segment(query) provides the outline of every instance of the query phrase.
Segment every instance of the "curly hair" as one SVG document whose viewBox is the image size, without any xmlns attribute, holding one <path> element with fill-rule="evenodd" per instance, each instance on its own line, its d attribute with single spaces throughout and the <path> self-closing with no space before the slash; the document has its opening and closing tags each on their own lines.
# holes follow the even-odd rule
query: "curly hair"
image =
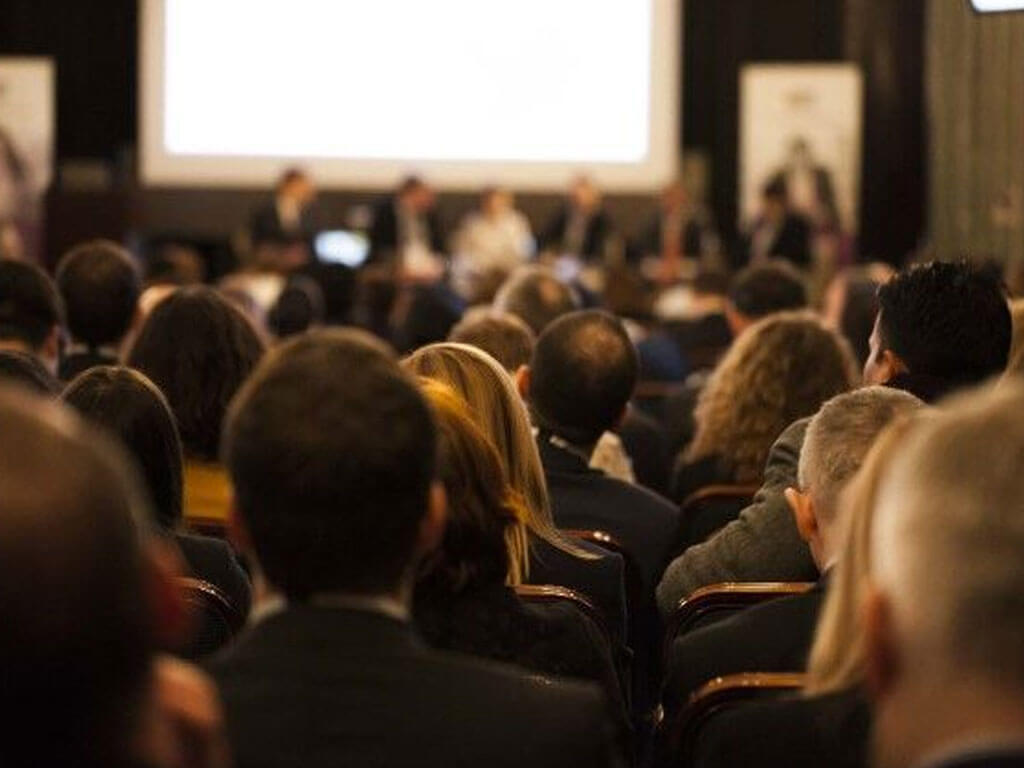
<svg viewBox="0 0 1024 768">
<path fill-rule="evenodd" d="M 722 464 L 731 468 L 736 483 L 756 483 L 760 481 L 770 447 L 786 427 L 798 419 L 813 415 L 826 400 L 851 388 L 857 381 L 856 365 L 848 343 L 835 333 L 829 330 L 810 312 L 777 313 L 756 323 L 739 336 L 714 371 L 699 397 L 695 411 L 696 433 L 685 455 L 689 462 L 716 456 Z"/>
</svg>

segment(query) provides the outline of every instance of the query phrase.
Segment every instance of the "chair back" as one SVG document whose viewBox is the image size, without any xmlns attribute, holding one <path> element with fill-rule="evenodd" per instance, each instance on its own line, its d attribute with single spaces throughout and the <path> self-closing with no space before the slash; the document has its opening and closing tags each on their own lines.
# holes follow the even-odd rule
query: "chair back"
<svg viewBox="0 0 1024 768">
<path fill-rule="evenodd" d="M 745 673 L 716 678 L 705 684 L 693 694 L 674 722 L 664 724 L 668 731 L 665 738 L 672 765 L 691 765 L 701 732 L 712 718 L 726 710 L 751 701 L 779 698 L 802 689 L 806 681 L 806 675 L 793 673 Z"/>
<path fill-rule="evenodd" d="M 185 525 L 189 532 L 198 535 L 211 537 L 226 540 L 228 537 L 227 526 L 224 520 L 210 517 L 189 516 L 184 521 Z"/>
<path fill-rule="evenodd" d="M 176 582 L 193 614 L 194 621 L 192 635 L 178 653 L 186 659 L 199 659 L 212 654 L 229 643 L 242 629 L 245 618 L 240 610 L 224 592 L 214 585 L 204 580 L 186 577 L 179 577 Z"/>
<path fill-rule="evenodd" d="M 725 618 L 751 606 L 781 597 L 803 594 L 814 586 L 814 582 L 751 582 L 747 583 L 722 583 L 700 588 L 681 600 L 675 610 L 666 618 L 665 635 L 663 650 L 663 668 L 667 670 L 671 657 L 673 645 L 676 639 L 695 629 Z"/>
<path fill-rule="evenodd" d="M 690 495 L 681 503 L 682 530 L 681 539 L 676 550 L 681 553 L 687 548 L 706 540 L 730 522 L 736 519 L 744 508 L 749 506 L 759 487 L 743 485 L 712 485 L 701 489 Z"/>
<path fill-rule="evenodd" d="M 630 616 L 634 615 L 641 605 L 644 599 L 644 589 L 642 573 L 637 560 L 633 555 L 620 541 L 610 534 L 601 530 L 571 529 L 562 529 L 562 533 L 572 538 L 593 544 L 622 557 L 624 564 L 624 583 Z"/>
<path fill-rule="evenodd" d="M 577 591 L 562 586 L 548 585 L 521 584 L 513 587 L 517 595 L 523 602 L 538 604 L 570 604 L 594 623 L 606 639 L 610 648 L 616 647 L 607 620 L 601 610 L 596 607 L 589 597 Z"/>
</svg>

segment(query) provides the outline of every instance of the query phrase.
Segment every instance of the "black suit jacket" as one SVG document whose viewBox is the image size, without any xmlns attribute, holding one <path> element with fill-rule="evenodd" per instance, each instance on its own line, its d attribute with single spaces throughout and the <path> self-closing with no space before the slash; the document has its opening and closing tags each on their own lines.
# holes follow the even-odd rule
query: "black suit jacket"
<svg viewBox="0 0 1024 768">
<path fill-rule="evenodd" d="M 205 536 L 177 533 L 175 539 L 182 554 L 194 577 L 208 582 L 219 588 L 233 603 L 244 617 L 248 615 L 251 602 L 251 587 L 250 580 L 238 561 L 231 546 L 223 540 Z"/>
<path fill-rule="evenodd" d="M 786 216 L 767 253 L 768 257 L 786 259 L 797 267 L 806 268 L 811 264 L 811 228 L 809 222 L 801 216 L 791 213 Z M 749 263 L 751 256 L 752 237 L 748 236 L 744 241 L 744 251 L 743 264 Z"/>
<path fill-rule="evenodd" d="M 367 264 L 387 262 L 395 258 L 400 238 L 398 218 L 396 209 L 397 201 L 394 196 L 389 196 L 376 204 L 373 209 L 373 219 L 369 234 L 370 248 Z M 437 215 L 434 211 L 429 211 L 423 215 L 431 249 L 436 253 L 445 253 L 444 234 Z"/>
<path fill-rule="evenodd" d="M 583 240 L 582 252 L 576 255 L 587 261 L 600 260 L 604 253 L 605 242 L 611 234 L 613 229 L 610 218 L 604 210 L 598 209 L 588 219 Z M 560 251 L 563 247 L 572 214 L 568 207 L 563 207 L 538 234 L 538 251 L 553 250 Z"/>
<path fill-rule="evenodd" d="M 659 212 L 648 221 L 639 236 L 633 241 L 629 256 L 633 259 L 641 258 L 646 255 L 661 255 L 665 246 L 664 238 L 665 230 L 665 216 Z M 679 230 L 679 241 L 677 246 L 680 254 L 689 257 L 699 257 L 702 253 L 703 226 L 692 215 Z"/>
<path fill-rule="evenodd" d="M 531 676 L 509 667 L 429 650 L 419 642 L 408 624 L 368 612 L 296 605 L 255 625 L 212 669 L 224 704 L 228 736 L 238 768 L 409 766 L 446 768 L 480 766 L 510 767 L 605 766 L 620 764 L 605 703 L 597 687 Z"/>
<path fill-rule="evenodd" d="M 664 689 L 663 702 L 667 718 L 673 716 L 699 687 L 716 677 L 747 672 L 804 672 L 821 607 L 826 594 L 828 573 L 810 591 L 805 594 L 781 598 L 749 608 L 731 617 L 691 632 L 676 640 Z"/>
<path fill-rule="evenodd" d="M 254 244 L 265 243 L 285 243 L 306 242 L 311 244 L 318 228 L 316 210 L 315 205 L 308 205 L 300 210 L 297 228 L 286 228 L 280 218 L 275 201 L 271 200 L 254 211 L 250 219 L 250 235 Z"/>
<path fill-rule="evenodd" d="M 811 698 L 796 698 L 749 703 L 713 716 L 699 737 L 694 765 L 698 768 L 734 768 L 738 766 L 753 766 L 767 768 L 865 768 L 870 727 L 870 709 L 863 696 L 857 691 L 848 691 Z"/>
</svg>

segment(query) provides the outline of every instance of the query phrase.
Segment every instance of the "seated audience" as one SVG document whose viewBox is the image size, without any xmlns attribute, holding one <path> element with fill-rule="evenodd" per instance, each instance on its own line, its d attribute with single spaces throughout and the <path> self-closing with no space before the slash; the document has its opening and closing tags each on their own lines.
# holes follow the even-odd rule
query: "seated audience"
<svg viewBox="0 0 1024 768">
<path fill-rule="evenodd" d="M 488 310 L 477 312 L 471 310 L 451 331 L 448 338 L 449 342 L 465 344 L 479 348 L 498 361 L 507 372 L 514 374 L 523 366 L 529 364 L 535 342 L 535 336 L 529 326 L 516 315 Z"/>
<path fill-rule="evenodd" d="M 24 262 L 0 260 L 0 351 L 16 351 L 30 354 L 36 357 L 52 374 L 56 375 L 62 346 L 62 327 L 64 320 L 64 309 L 62 300 L 52 280 L 37 266 Z"/>
<path fill-rule="evenodd" d="M 26 352 L 12 350 L 0 351 L 0 378 L 9 383 L 15 383 L 27 388 L 37 394 L 45 396 L 57 396 L 61 389 L 61 383 L 43 364 L 36 356 Z"/>
<path fill-rule="evenodd" d="M 508 275 L 533 256 L 535 245 L 529 222 L 525 216 L 514 207 L 514 197 L 508 190 L 497 187 L 488 187 L 481 191 L 478 208 L 467 215 L 460 225 L 453 238 L 454 261 L 453 265 L 454 281 L 459 292 L 471 303 L 485 303 L 491 301 L 497 289 Z"/>
<path fill-rule="evenodd" d="M 999 279 L 966 263 L 931 262 L 903 270 L 879 290 L 879 310 L 864 379 L 867 384 L 883 384 L 905 390 L 929 403 L 949 392 L 986 381 L 1006 369 L 1011 332 L 1010 314 Z M 816 571 L 806 546 L 802 543 L 782 493 L 796 482 L 796 472 L 806 421 L 793 423 L 773 445 L 766 464 L 764 484 L 740 517 L 704 544 L 692 547 L 671 564 L 661 585 L 667 603 L 673 603 L 703 585 L 731 581 L 796 581 L 812 579 Z"/>
<path fill-rule="evenodd" d="M 511 587 L 522 584 L 529 569 L 528 532 L 523 501 L 509 486 L 497 452 L 473 421 L 468 404 L 447 385 L 425 378 L 420 389 L 432 407 L 439 432 L 439 476 L 445 489 L 449 509 L 444 536 L 438 549 L 424 562 L 417 577 L 413 606 L 414 618 L 422 636 L 434 647 L 517 664 L 542 673 L 587 679 L 601 684 L 625 721 L 625 706 L 607 637 L 585 616 L 569 604 L 525 605 Z"/>
<path fill-rule="evenodd" d="M 867 387 L 835 397 L 824 404 L 809 424 L 798 468 L 798 488 L 787 488 L 786 495 L 801 536 L 807 543 L 821 576 L 809 593 L 780 599 L 746 610 L 733 617 L 689 633 L 675 642 L 663 700 L 667 716 L 673 716 L 699 687 L 716 677 L 745 672 L 804 672 L 815 626 L 836 564 L 843 550 L 848 523 L 839 499 L 844 487 L 855 475 L 879 433 L 893 420 L 911 413 L 922 405 L 917 398 L 898 390 L 880 387 Z"/>
<path fill-rule="evenodd" d="M 223 540 L 182 532 L 183 465 L 181 443 L 171 409 L 162 393 L 143 374 L 125 367 L 96 366 L 79 375 L 64 389 L 63 400 L 92 422 L 104 428 L 117 438 L 135 460 L 145 482 L 152 504 L 156 529 L 174 540 L 181 552 L 192 575 L 212 584 L 223 592 L 243 616 L 248 614 L 251 597 L 249 581 L 229 545 Z"/>
<path fill-rule="evenodd" d="M 524 267 L 513 273 L 498 291 L 493 304 L 495 310 L 517 316 L 529 326 L 535 335 L 539 335 L 553 320 L 580 307 L 579 299 L 572 288 L 561 281 L 549 270 L 543 267 Z"/>
<path fill-rule="evenodd" d="M 876 502 L 876 520 L 871 536 L 871 566 L 864 613 L 868 683 L 874 710 L 873 763 L 881 768 L 928 765 L 937 768 L 1018 768 L 1024 765 L 1024 569 L 1024 479 L 1020 459 L 1024 451 L 1024 389 L 1018 382 L 994 392 L 980 392 L 947 404 L 945 410 L 916 428 L 886 471 Z"/>
<path fill-rule="evenodd" d="M 869 340 L 878 311 L 877 290 L 895 274 L 891 266 L 883 263 L 872 263 L 865 266 L 846 269 L 838 274 L 829 284 L 824 296 L 823 317 L 828 326 L 839 330 L 850 343 L 862 369 L 869 355 Z"/>
<path fill-rule="evenodd" d="M 185 455 L 184 494 L 184 512 L 186 524 L 198 521 L 225 524 L 230 503 L 230 488 L 226 473 L 218 462 L 221 425 L 228 403 L 260 359 L 264 346 L 249 320 L 231 303 L 208 287 L 191 287 L 178 290 L 155 307 L 144 323 L 127 358 L 128 365 L 140 371 L 155 383 L 166 397 L 176 419 Z"/>
<path fill-rule="evenodd" d="M 855 365 L 847 344 L 810 315 L 795 313 L 771 316 L 744 331 L 717 367 L 699 396 L 695 413 L 697 429 L 693 440 L 677 461 L 673 478 L 672 497 L 681 502 L 703 487 L 714 485 L 758 485 L 763 479 L 764 465 L 772 444 L 792 421 L 812 415 L 825 400 L 852 387 L 856 378 Z M 689 543 L 698 543 L 702 531 L 694 531 Z"/>
<path fill-rule="evenodd" d="M 526 523 L 530 533 L 528 583 L 558 585 L 573 589 L 589 597 L 604 614 L 616 639 L 623 642 L 626 637 L 626 610 L 622 558 L 597 547 L 569 540 L 557 530 L 553 521 L 547 484 L 525 406 L 519 396 L 511 378 L 494 359 L 474 347 L 448 343 L 428 346 L 417 351 L 404 360 L 403 366 L 414 375 L 440 381 L 452 387 L 470 406 L 475 420 L 498 451 L 512 487 L 525 500 Z"/>
<path fill-rule="evenodd" d="M 138 300 L 142 290 L 139 272 L 131 254 L 112 241 L 94 240 L 77 245 L 62 258 L 57 268 L 56 283 L 64 302 L 69 343 L 64 352 L 60 367 L 61 380 L 69 381 L 84 370 L 96 365 L 116 365 L 123 354 L 125 344 L 139 315 Z"/>
<path fill-rule="evenodd" d="M 238 766 L 435 765 L 547 766 L 616 764 L 603 695 L 593 686 L 535 678 L 512 668 L 428 650 L 417 642 L 408 620 L 414 575 L 444 536 L 445 493 L 436 476 L 436 431 L 427 405 L 381 344 L 359 332 L 316 331 L 282 345 L 267 358 L 239 392 L 226 423 L 224 453 L 237 495 L 236 529 L 277 601 L 264 606 L 249 633 L 212 668 L 223 698 L 229 735 Z"/>
<path fill-rule="evenodd" d="M 607 242 L 613 231 L 611 219 L 603 208 L 600 191 L 588 177 L 580 176 L 572 181 L 564 205 L 540 232 L 538 236 L 538 251 L 571 255 L 587 261 L 598 261 L 604 258 Z"/>
<path fill-rule="evenodd" d="M 860 610 L 866 598 L 870 563 L 870 539 L 879 487 L 884 473 L 902 449 L 907 433 L 915 422 L 931 417 L 921 412 L 892 424 L 875 442 L 856 475 L 841 496 L 839 515 L 846 520 L 847 532 L 815 629 L 803 695 L 794 698 L 745 704 L 714 718 L 702 732 L 694 764 L 700 768 L 730 768 L 741 765 L 768 768 L 864 768 L 866 761 L 871 716 L 863 691 L 866 679 L 866 633 Z"/>
<path fill-rule="evenodd" d="M 197 669 L 158 658 L 154 650 L 161 637 L 172 632 L 177 610 L 166 571 L 170 564 L 145 533 L 148 510 L 120 451 L 69 413 L 41 399 L 5 388 L 0 389 L 0 422 L 13 438 L 0 442 L 0 617 L 6 630 L 0 633 L 0 652 L 6 660 L 0 688 L 0 705 L 4 712 L 4 737 L 0 741 L 0 763 L 7 768 L 54 766 L 186 768 L 211 768 L 229 765 L 220 735 L 219 706 L 208 682 Z"/>
</svg>

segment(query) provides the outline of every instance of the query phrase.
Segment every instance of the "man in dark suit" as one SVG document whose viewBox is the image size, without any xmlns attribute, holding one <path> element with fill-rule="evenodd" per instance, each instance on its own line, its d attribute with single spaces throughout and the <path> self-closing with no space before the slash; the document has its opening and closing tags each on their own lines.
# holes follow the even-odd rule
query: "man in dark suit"
<svg viewBox="0 0 1024 768">
<path fill-rule="evenodd" d="M 1024 545 L 1024 384 L 1015 381 L 950 401 L 912 429 L 880 482 L 871 534 L 869 579 L 863 613 L 867 675 L 874 710 L 873 765 L 883 768 L 906 766 L 940 768 L 1019 768 L 1024 765 Z"/>
<path fill-rule="evenodd" d="M 89 368 L 101 365 L 116 365 L 121 356 L 124 344 L 139 316 L 137 305 L 141 289 L 141 281 L 135 262 L 126 250 L 111 240 L 94 240 L 77 245 L 60 260 L 56 275 L 56 283 L 64 302 L 70 343 L 64 352 L 60 365 L 60 379 L 68 381 Z"/>
<path fill-rule="evenodd" d="M 444 535 L 445 499 L 435 476 L 436 433 L 427 405 L 385 346 L 355 331 L 322 330 L 295 339 L 268 356 L 238 395 L 226 424 L 224 452 L 236 492 L 238 532 L 279 604 L 263 604 L 249 633 L 214 668 L 224 702 L 229 735 L 238 766 L 326 766 L 615 765 L 618 761 L 609 730 L 606 702 L 595 688 L 535 678 L 519 671 L 428 650 L 418 640 L 408 618 L 411 585 L 419 563 Z"/>
<path fill-rule="evenodd" d="M 843 549 L 846 523 L 839 500 L 842 489 L 857 471 L 879 433 L 896 418 L 908 414 L 921 406 L 919 399 L 897 389 L 871 386 L 837 396 L 826 402 L 809 423 L 800 458 L 797 487 L 784 491 L 799 530 L 822 576 L 808 593 L 769 602 L 681 637 L 675 642 L 663 699 L 667 717 L 673 717 L 699 687 L 715 677 L 746 672 L 793 672 L 804 671 L 820 609 L 825 598 L 830 571 Z"/>
<path fill-rule="evenodd" d="M 791 210 L 785 181 L 782 177 L 771 180 L 762 188 L 762 206 L 760 214 L 744 242 L 742 264 L 753 263 L 770 258 L 786 259 L 796 266 L 805 269 L 811 267 L 811 227 L 808 220 Z"/>
<path fill-rule="evenodd" d="M 250 235 L 254 245 L 270 244 L 275 245 L 288 245 L 311 242 L 317 231 L 317 219 L 315 206 L 316 190 L 309 176 L 299 168 L 291 168 L 284 171 L 277 182 L 273 200 L 253 212 L 250 223 Z"/>
<path fill-rule="evenodd" d="M 678 508 L 650 491 L 611 477 L 589 466 L 591 455 L 600 437 L 621 422 L 636 383 L 638 365 L 636 352 L 620 321 L 607 313 L 591 310 L 570 313 L 554 321 L 538 338 L 530 366 L 520 370 L 519 383 L 538 430 L 538 444 L 551 498 L 553 519 L 560 528 L 601 530 L 615 537 L 632 557 L 639 571 L 638 604 L 630 605 L 632 637 L 638 683 L 644 683 L 653 670 L 654 648 L 660 632 L 653 592 L 677 535 L 680 522 Z M 649 692 L 641 687 L 637 694 L 645 699 Z"/>
<path fill-rule="evenodd" d="M 585 261 L 597 261 L 604 257 L 607 240 L 613 231 L 611 219 L 602 206 L 600 192 L 588 177 L 579 177 L 572 182 L 565 204 L 538 235 L 538 250 L 575 256 Z"/>
<path fill-rule="evenodd" d="M 369 234 L 370 250 L 367 262 L 377 264 L 401 261 L 406 249 L 415 247 L 434 254 L 440 254 L 445 252 L 444 234 L 435 210 L 437 193 L 424 180 L 416 176 L 410 176 L 403 180 L 396 191 L 379 202 L 373 209 L 373 219 Z"/>
</svg>

